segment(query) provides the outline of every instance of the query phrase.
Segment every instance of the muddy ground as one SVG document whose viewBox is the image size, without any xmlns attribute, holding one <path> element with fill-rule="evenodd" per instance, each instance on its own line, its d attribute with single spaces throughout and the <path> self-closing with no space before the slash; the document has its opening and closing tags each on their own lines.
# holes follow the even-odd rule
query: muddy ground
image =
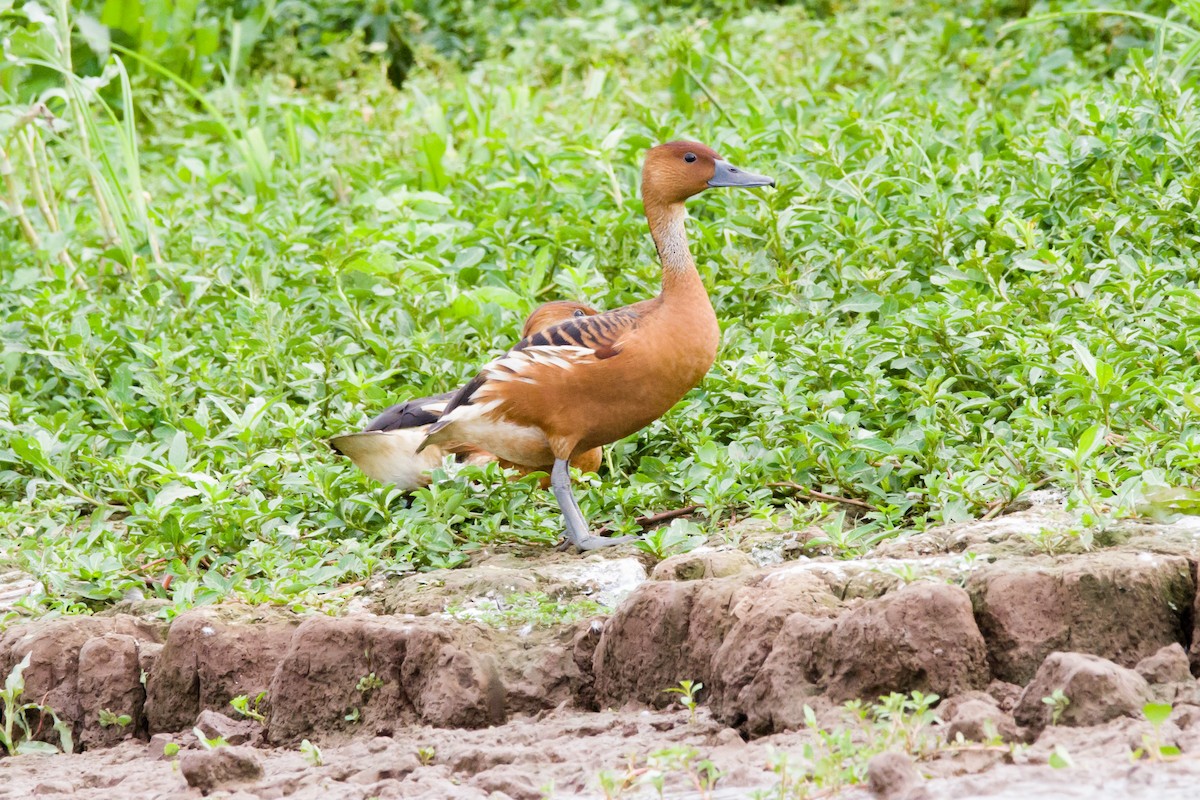
<svg viewBox="0 0 1200 800">
<path fill-rule="evenodd" d="M 747 524 L 736 531 L 737 545 L 720 543 L 659 563 L 628 546 L 582 557 L 522 548 L 481 553 L 470 568 L 379 583 L 339 618 L 229 605 L 188 612 L 166 627 L 145 602 L 89 618 L 46 620 L 12 626 L 0 636 L 0 673 L 29 656 L 25 698 L 49 705 L 73 727 L 75 755 L 0 757 L 0 797 L 49 797 L 427 798 L 655 797 L 660 783 L 669 797 L 803 797 L 793 779 L 807 766 L 821 777 L 820 796 L 907 798 L 1193 797 L 1200 771 L 1200 637 L 1195 636 L 1200 525 L 1188 518 L 1172 524 L 1125 523 L 1103 533 L 1085 550 L 1072 519 L 1048 493 L 1022 511 L 884 542 L 862 559 L 836 561 L 805 546 L 814 533 Z M 942 698 L 925 720 L 862 720 L 843 704 L 914 690 Z M 702 681 L 694 716 L 666 688 Z M 261 694 L 259 722 L 234 712 L 229 699 Z M 1142 713 L 1149 701 L 1171 706 L 1169 719 L 1154 726 Z M 25 577 L 9 575 L 0 602 L 18 597 Z M 129 717 L 128 725 L 101 724 L 101 711 Z M 193 729 L 229 745 L 205 749 Z M 1058 691 L 1070 702 L 1046 703 Z"/>
</svg>

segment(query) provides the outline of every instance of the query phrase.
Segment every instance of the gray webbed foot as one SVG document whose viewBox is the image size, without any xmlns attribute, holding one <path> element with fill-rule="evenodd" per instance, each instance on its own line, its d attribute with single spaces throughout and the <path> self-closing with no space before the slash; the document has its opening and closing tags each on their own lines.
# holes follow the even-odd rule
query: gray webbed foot
<svg viewBox="0 0 1200 800">
<path fill-rule="evenodd" d="M 556 459 L 551 474 L 551 488 L 559 504 L 564 518 L 565 528 L 565 541 L 558 546 L 563 550 L 573 547 L 582 552 L 633 542 L 641 537 L 636 536 L 606 537 L 594 536 L 590 532 L 570 486 L 568 462 L 562 459 Z"/>
</svg>

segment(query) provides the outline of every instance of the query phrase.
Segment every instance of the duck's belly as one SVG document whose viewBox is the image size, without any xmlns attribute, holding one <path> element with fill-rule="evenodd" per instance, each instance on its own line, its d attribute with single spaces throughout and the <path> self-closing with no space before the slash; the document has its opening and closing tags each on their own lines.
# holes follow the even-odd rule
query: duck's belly
<svg viewBox="0 0 1200 800">
<path fill-rule="evenodd" d="M 455 439 L 487 451 L 501 459 L 517 465 L 532 467 L 549 466 L 555 461 L 546 434 L 539 428 L 485 415 L 481 415 L 472 419 L 464 419 L 455 423 L 454 432 Z"/>
</svg>

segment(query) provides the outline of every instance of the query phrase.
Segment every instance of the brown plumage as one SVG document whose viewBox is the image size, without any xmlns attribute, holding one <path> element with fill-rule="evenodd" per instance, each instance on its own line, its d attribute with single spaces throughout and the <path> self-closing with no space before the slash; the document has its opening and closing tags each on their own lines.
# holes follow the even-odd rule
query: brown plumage
<svg viewBox="0 0 1200 800">
<path fill-rule="evenodd" d="M 588 451 L 632 434 L 662 415 L 703 378 L 715 359 L 720 334 L 716 317 L 691 255 L 686 238 L 684 201 L 712 186 L 774 186 L 772 179 L 739 171 L 706 146 L 692 142 L 675 142 L 650 149 L 645 160 L 642 189 L 645 214 L 663 267 L 662 290 L 658 297 L 594 316 L 564 321 L 525 338 L 504 356 L 490 363 L 449 401 L 440 421 L 431 426 L 421 447 L 469 442 L 514 463 L 541 464 L 553 461 L 553 487 L 565 517 L 568 539 L 583 550 L 625 540 L 605 540 L 588 534 L 566 478 L 568 465 Z"/>
<path fill-rule="evenodd" d="M 417 450 L 431 425 L 439 420 L 445 407 L 456 393 L 448 392 L 428 397 L 412 399 L 388 408 L 369 423 L 363 431 L 334 437 L 328 442 L 334 450 L 349 457 L 369 477 L 409 491 L 429 484 L 429 471 L 441 465 L 446 454 L 453 454 L 459 462 L 482 465 L 496 459 L 507 468 L 516 468 L 522 475 L 552 469 L 553 460 L 549 459 L 540 464 L 522 463 L 497 458 L 485 450 L 468 443 Z M 551 301 L 540 306 L 530 314 L 523 328 L 522 337 L 526 338 L 560 322 L 596 315 L 598 311 L 586 305 L 570 301 Z M 582 453 L 576 464 L 581 470 L 594 472 L 599 468 L 602 457 L 601 448 Z M 545 478 L 543 488 L 550 482 Z"/>
</svg>

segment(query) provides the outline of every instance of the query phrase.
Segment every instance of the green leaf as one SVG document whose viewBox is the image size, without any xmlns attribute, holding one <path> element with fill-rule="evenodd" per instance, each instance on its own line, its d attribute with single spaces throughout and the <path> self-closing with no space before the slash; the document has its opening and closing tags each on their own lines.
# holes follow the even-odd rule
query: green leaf
<svg viewBox="0 0 1200 800">
<path fill-rule="evenodd" d="M 17 755 L 55 755 L 60 752 L 59 748 L 52 744 L 45 742 L 33 740 L 26 740 L 19 743 L 16 748 Z"/>
<path fill-rule="evenodd" d="M 30 436 L 14 438 L 10 443 L 15 454 L 30 465 L 52 474 L 57 474 L 44 451 L 41 443 L 37 438 Z"/>
<path fill-rule="evenodd" d="M 186 486 L 178 482 L 169 483 L 154 496 L 153 506 L 156 508 L 163 508 L 171 505 L 182 499 L 199 495 L 203 493 L 199 489 L 192 487 Z"/>
<path fill-rule="evenodd" d="M 55 731 L 59 734 L 60 740 L 60 747 L 63 753 L 70 753 L 74 752 L 73 741 L 73 729 L 72 724 L 59 718 L 51 711 L 54 722 L 53 726 Z"/>
<path fill-rule="evenodd" d="M 24 687 L 23 672 L 27 669 L 31 662 L 32 652 L 26 654 L 18 664 L 10 671 L 5 680 L 5 690 L 4 694 L 15 701 L 22 694 Z"/>
<path fill-rule="evenodd" d="M 1099 391 L 1103 392 L 1112 380 L 1115 374 L 1114 369 L 1111 365 L 1103 361 L 1096 361 L 1095 366 L 1095 373 L 1094 377 Z"/>
<path fill-rule="evenodd" d="M 1167 721 L 1173 710 L 1173 705 L 1164 703 L 1147 703 L 1142 708 L 1143 714 L 1149 722 L 1157 727 Z"/>
<path fill-rule="evenodd" d="M 836 309 L 841 312 L 864 313 L 868 313 L 876 311 L 883 305 L 883 298 L 873 293 L 865 292 L 858 292 L 854 296 L 840 304 Z"/>
<path fill-rule="evenodd" d="M 1074 766 L 1073 762 L 1067 750 L 1061 745 L 1056 745 L 1049 757 L 1049 764 L 1052 768 L 1059 769 L 1070 768 Z"/>
<path fill-rule="evenodd" d="M 474 289 L 467 293 L 477 302 L 484 303 L 495 303 L 509 309 L 517 309 L 522 307 L 523 302 L 519 295 L 510 289 L 502 287 L 483 286 Z"/>
<path fill-rule="evenodd" d="M 1106 428 L 1100 424 L 1095 424 L 1087 429 L 1080 437 L 1075 449 L 1075 458 L 1077 463 L 1081 465 L 1089 459 L 1105 445 L 1105 438 L 1107 434 Z"/>
<path fill-rule="evenodd" d="M 28 58 L 52 62 L 56 59 L 56 37 L 49 26 L 42 26 L 34 29 L 24 28 L 18 28 L 9 35 L 5 42 L 9 56 L 18 59 Z M 28 11 L 31 4 L 27 4 L 24 10 Z"/>
<path fill-rule="evenodd" d="M 78 14 L 75 18 L 75 24 L 88 47 L 102 60 L 107 59 L 110 51 L 111 40 L 108 27 L 87 14 Z"/>
<path fill-rule="evenodd" d="M 168 452 L 168 464 L 177 472 L 185 472 L 188 462 L 188 453 L 187 436 L 184 431 L 177 431 L 173 437 Z"/>
<path fill-rule="evenodd" d="M 1077 359 L 1091 377 L 1095 380 L 1097 376 L 1097 364 L 1095 356 L 1078 340 L 1072 339 L 1070 344 L 1076 355 Z"/>
</svg>

